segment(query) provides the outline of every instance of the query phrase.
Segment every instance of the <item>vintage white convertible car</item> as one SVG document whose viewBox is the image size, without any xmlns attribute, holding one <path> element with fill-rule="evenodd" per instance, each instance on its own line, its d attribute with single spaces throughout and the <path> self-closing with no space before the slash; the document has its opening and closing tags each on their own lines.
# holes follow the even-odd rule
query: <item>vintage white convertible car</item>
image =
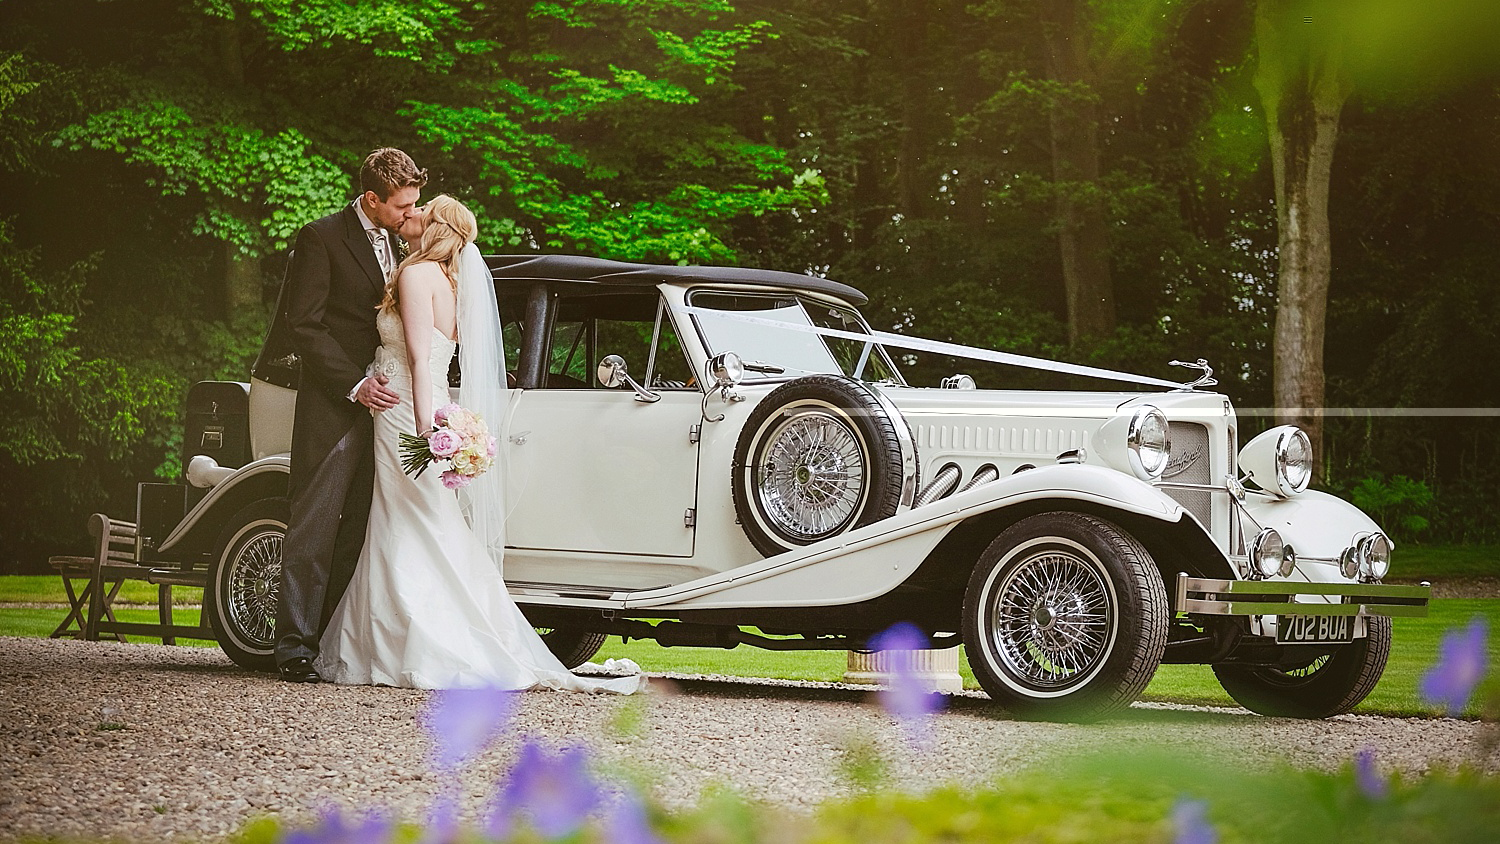
<svg viewBox="0 0 1500 844">
<path fill-rule="evenodd" d="M 963 644 L 975 675 L 991 698 L 1022 717 L 1092 718 L 1132 702 L 1162 663 L 1209 663 L 1229 694 L 1255 712 L 1320 718 L 1350 710 L 1376 686 L 1391 646 L 1391 616 L 1426 614 L 1428 588 L 1382 584 L 1393 545 L 1372 520 L 1349 503 L 1307 488 L 1311 466 L 1307 436 L 1291 426 L 1273 428 L 1238 448 L 1236 414 L 1200 360 L 1197 381 L 1184 385 L 873 332 L 855 309 L 866 298 L 854 288 L 822 278 L 764 270 L 641 265 L 570 256 L 492 256 L 515 390 L 502 455 L 511 499 L 505 572 L 513 595 L 565 663 L 581 664 L 612 634 L 675 646 L 861 650 L 872 635 L 904 619 L 931 633 L 937 647 Z M 249 384 L 205 381 L 190 394 L 186 453 L 187 507 L 141 532 L 156 558 L 210 568 L 207 608 L 223 649 L 243 666 L 268 667 L 280 567 L 297 365 L 278 323 L 271 331 Z M 911 349 L 1146 383 L 1154 392 L 1055 392 L 978 389 L 966 374 L 925 389 L 906 384 L 892 358 Z"/>
</svg>

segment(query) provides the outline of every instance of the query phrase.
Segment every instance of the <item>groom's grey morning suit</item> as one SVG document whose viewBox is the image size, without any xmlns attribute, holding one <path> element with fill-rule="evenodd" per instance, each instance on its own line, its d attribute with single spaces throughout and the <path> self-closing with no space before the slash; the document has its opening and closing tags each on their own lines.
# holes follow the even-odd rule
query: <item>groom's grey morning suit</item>
<svg viewBox="0 0 1500 844">
<path fill-rule="evenodd" d="M 302 367 L 293 428 L 290 489 L 291 515 L 284 547 L 281 587 L 277 609 L 275 654 L 278 665 L 299 657 L 314 658 L 323 626 L 348 585 L 363 546 L 373 487 L 372 411 L 352 398 L 379 343 L 375 311 L 383 296 L 386 274 L 396 263 L 390 235 L 370 222 L 356 202 L 339 212 L 310 223 L 299 232 L 285 284 L 286 320 Z"/>
</svg>

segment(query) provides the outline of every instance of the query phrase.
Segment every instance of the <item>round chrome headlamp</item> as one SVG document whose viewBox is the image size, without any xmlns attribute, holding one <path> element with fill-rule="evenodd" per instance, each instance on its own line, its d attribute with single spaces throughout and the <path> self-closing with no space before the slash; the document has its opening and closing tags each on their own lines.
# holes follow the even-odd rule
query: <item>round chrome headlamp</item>
<svg viewBox="0 0 1500 844">
<path fill-rule="evenodd" d="M 1310 441 L 1306 434 L 1295 426 L 1285 425 L 1272 428 L 1253 438 L 1241 451 L 1238 459 L 1240 467 L 1267 493 L 1286 498 L 1303 492 L 1309 484 L 1312 474 L 1312 451 Z"/>
<path fill-rule="evenodd" d="M 1170 454 L 1170 429 L 1165 415 L 1156 407 L 1148 405 L 1138 409 L 1131 418 L 1126 439 L 1132 471 L 1143 480 L 1154 480 L 1160 478 L 1166 468 Z"/>
<path fill-rule="evenodd" d="M 1391 544 L 1388 538 L 1378 532 L 1362 537 L 1355 545 L 1355 555 L 1358 561 L 1359 575 L 1370 580 L 1379 581 L 1389 572 Z"/>
<path fill-rule="evenodd" d="M 1286 554 L 1287 547 L 1283 542 L 1278 532 L 1271 528 L 1265 528 L 1251 540 L 1249 551 L 1249 560 L 1252 578 L 1262 579 L 1281 573 Z"/>
</svg>

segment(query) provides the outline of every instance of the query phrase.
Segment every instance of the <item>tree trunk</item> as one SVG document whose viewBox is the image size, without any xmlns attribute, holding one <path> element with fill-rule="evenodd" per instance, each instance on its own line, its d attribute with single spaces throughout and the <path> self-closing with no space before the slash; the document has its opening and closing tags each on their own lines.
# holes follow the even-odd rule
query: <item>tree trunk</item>
<svg viewBox="0 0 1500 844">
<path fill-rule="evenodd" d="M 1284 0 L 1263 0 L 1257 5 L 1256 32 L 1259 57 L 1255 82 L 1265 110 L 1272 161 L 1278 221 L 1278 288 L 1273 357 L 1273 400 L 1278 424 L 1296 424 L 1308 434 L 1314 450 L 1314 480 L 1323 476 L 1323 410 L 1325 402 L 1324 344 L 1331 265 L 1331 240 L 1328 213 L 1329 184 L 1341 110 L 1352 89 L 1341 67 L 1338 44 L 1333 39 L 1309 39 L 1296 29 L 1307 24 L 1285 12 Z"/>
<path fill-rule="evenodd" d="M 1050 116 L 1051 149 L 1055 195 L 1054 204 L 1065 290 L 1070 342 L 1105 336 L 1116 327 L 1109 257 L 1107 222 L 1098 183 L 1099 174 L 1098 107 L 1092 97 L 1096 90 L 1095 71 L 1090 56 L 1092 40 L 1081 0 L 1050 0 L 1040 5 L 1050 78 L 1071 91 L 1071 96 L 1059 97 L 1053 104 Z"/>
</svg>

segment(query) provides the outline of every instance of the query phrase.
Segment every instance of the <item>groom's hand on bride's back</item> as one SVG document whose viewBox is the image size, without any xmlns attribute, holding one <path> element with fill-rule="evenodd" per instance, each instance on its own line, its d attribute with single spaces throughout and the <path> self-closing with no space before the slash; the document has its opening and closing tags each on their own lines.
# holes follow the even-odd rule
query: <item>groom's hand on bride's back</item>
<svg viewBox="0 0 1500 844">
<path fill-rule="evenodd" d="M 355 391 L 355 400 L 373 410 L 382 411 L 392 408 L 399 403 L 399 395 L 385 386 L 388 382 L 388 378 L 382 374 L 366 378 Z"/>
</svg>

